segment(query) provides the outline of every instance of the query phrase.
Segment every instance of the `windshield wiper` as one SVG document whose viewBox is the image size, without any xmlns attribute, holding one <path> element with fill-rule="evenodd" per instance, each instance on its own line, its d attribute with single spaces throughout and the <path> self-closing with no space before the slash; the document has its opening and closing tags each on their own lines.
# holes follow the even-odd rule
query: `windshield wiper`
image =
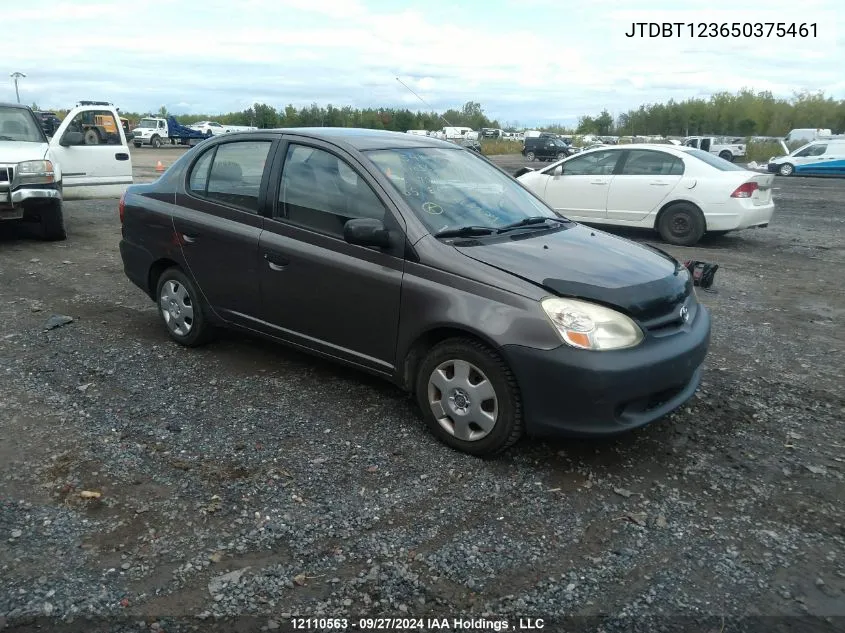
<svg viewBox="0 0 845 633">
<path fill-rule="evenodd" d="M 497 229 L 497 233 L 501 233 L 528 226 L 543 224 L 547 221 L 553 221 L 561 223 L 569 223 L 569 220 L 555 217 L 539 216 L 532 216 L 510 224 L 505 225 Z"/>
<path fill-rule="evenodd" d="M 438 238 L 459 237 L 463 237 L 489 235 L 495 233 L 496 229 L 492 227 L 468 225 L 451 229 L 444 229 L 434 234 L 434 237 Z"/>
</svg>

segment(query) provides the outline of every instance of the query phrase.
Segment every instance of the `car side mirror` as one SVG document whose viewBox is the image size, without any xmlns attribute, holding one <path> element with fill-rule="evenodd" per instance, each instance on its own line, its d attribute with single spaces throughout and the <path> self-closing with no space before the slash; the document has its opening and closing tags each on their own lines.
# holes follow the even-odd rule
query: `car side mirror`
<svg viewBox="0 0 845 633">
<path fill-rule="evenodd" d="M 560 177 L 562 175 L 563 171 L 563 165 L 558 165 L 558 166 L 554 168 L 553 173 L 554 178 L 556 179 Z"/>
<path fill-rule="evenodd" d="M 354 218 L 347 221 L 344 226 L 344 238 L 346 242 L 357 245 L 384 248 L 390 245 L 389 233 L 384 224 L 381 220 L 370 218 Z"/>
<path fill-rule="evenodd" d="M 74 131 L 66 131 L 61 138 L 60 145 L 66 147 L 71 146 L 75 146 L 84 145 L 85 141 L 83 133 Z"/>
</svg>

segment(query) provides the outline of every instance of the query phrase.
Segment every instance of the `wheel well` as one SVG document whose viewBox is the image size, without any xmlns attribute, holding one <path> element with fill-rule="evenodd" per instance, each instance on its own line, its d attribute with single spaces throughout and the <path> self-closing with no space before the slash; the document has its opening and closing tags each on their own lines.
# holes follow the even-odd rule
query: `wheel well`
<svg viewBox="0 0 845 633">
<path fill-rule="evenodd" d="M 155 301 L 156 287 L 159 278 L 163 272 L 169 268 L 174 267 L 179 268 L 178 264 L 172 260 L 164 258 L 154 262 L 150 268 L 148 276 L 148 295 Z"/>
<path fill-rule="evenodd" d="M 426 355 L 434 346 L 445 340 L 452 338 L 462 338 L 476 341 L 494 350 L 496 346 L 491 342 L 473 332 L 456 327 L 439 327 L 425 332 L 418 337 L 410 347 L 405 357 L 403 367 L 402 388 L 409 392 L 413 392 L 419 366 Z"/>
<path fill-rule="evenodd" d="M 659 225 L 661 218 L 665 212 L 673 206 L 682 203 L 687 204 L 693 207 L 700 212 L 704 223 L 705 233 L 707 230 L 707 221 L 703 212 L 697 204 L 686 200 L 673 200 L 662 207 L 657 214 L 654 225 L 654 229 L 658 230 Z"/>
</svg>

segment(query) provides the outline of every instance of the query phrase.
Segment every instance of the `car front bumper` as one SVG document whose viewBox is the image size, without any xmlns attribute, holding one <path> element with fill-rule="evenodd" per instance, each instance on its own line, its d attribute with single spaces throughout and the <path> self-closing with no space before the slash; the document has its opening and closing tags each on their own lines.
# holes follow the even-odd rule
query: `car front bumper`
<svg viewBox="0 0 845 633">
<path fill-rule="evenodd" d="M 649 335 L 643 345 L 627 350 L 596 352 L 575 349 L 563 345 L 552 350 L 542 350 L 516 345 L 504 346 L 503 353 L 516 378 L 521 391 L 526 427 L 529 434 L 537 436 L 608 436 L 644 426 L 672 412 L 692 397 L 700 382 L 703 363 L 709 346 L 711 326 L 709 311 L 699 303 L 692 320 L 676 333 L 660 337 Z"/>
<path fill-rule="evenodd" d="M 7 220 L 22 219 L 24 215 L 24 207 L 26 202 L 33 200 L 50 200 L 62 198 L 61 190 L 58 185 L 36 186 L 29 185 L 22 186 L 13 190 L 0 186 L 0 220 Z"/>
</svg>

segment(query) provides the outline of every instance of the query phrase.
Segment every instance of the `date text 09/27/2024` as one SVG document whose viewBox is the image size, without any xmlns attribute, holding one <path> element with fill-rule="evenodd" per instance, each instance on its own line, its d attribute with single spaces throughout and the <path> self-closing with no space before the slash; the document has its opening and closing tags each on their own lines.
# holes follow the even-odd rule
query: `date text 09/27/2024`
<svg viewBox="0 0 845 633">
<path fill-rule="evenodd" d="M 686 22 L 634 22 L 625 34 L 626 37 L 657 38 L 679 38 L 683 37 L 700 38 L 726 38 L 730 37 L 757 38 L 814 38 L 818 36 L 816 23 L 737 22 L 730 23 Z"/>
<path fill-rule="evenodd" d="M 493 631 L 497 633 L 504 631 L 533 631 L 538 632 L 545 628 L 545 621 L 540 618 L 521 618 L 517 620 L 481 618 L 450 618 L 440 617 L 418 618 L 408 617 L 398 618 L 386 617 L 350 619 L 344 618 L 312 618 L 296 617 L 291 620 L 293 630 L 316 630 L 325 631 L 330 630 L 389 631 L 420 631 L 447 630 L 467 632 L 472 631 Z"/>
</svg>

